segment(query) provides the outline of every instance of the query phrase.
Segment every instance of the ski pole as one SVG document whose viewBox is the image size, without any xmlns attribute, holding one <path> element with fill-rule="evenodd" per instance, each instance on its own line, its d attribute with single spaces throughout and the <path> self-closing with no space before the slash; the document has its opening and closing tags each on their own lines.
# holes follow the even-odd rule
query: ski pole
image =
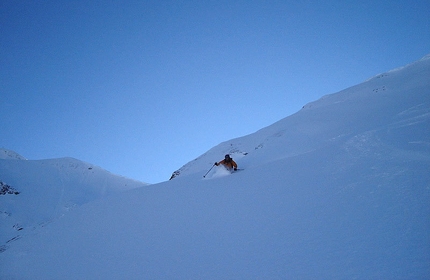
<svg viewBox="0 0 430 280">
<path fill-rule="evenodd" d="M 215 163 L 206 173 L 203 177 L 204 179 L 205 177 L 212 169 L 215 165 Z"/>
</svg>

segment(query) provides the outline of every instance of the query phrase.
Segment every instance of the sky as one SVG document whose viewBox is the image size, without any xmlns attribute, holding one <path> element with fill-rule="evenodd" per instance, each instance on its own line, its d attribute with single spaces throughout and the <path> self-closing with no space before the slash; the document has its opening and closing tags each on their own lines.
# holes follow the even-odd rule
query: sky
<svg viewBox="0 0 430 280">
<path fill-rule="evenodd" d="M 251 1 L 1 1 L 0 7 L 0 120 L 2 137 L 0 147 L 12 150 L 31 160 L 67 157 L 73 157 L 101 167 L 115 174 L 150 183 L 169 180 L 171 173 L 221 142 L 252 133 L 298 111 L 307 103 L 362 82 L 375 75 L 412 62 L 430 53 L 430 1 Z"/>
</svg>

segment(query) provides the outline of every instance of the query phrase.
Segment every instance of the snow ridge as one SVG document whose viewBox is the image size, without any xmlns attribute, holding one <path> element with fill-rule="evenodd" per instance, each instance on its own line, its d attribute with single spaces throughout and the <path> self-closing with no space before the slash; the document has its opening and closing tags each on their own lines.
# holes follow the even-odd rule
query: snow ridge
<svg viewBox="0 0 430 280">
<path fill-rule="evenodd" d="M 17 153 L 13 151 L 2 148 L 0 150 L 0 159 L 10 159 L 21 160 L 25 160 L 27 159 Z"/>
<path fill-rule="evenodd" d="M 198 172 L 201 173 L 208 169 L 225 154 L 231 154 L 243 166 L 248 167 L 256 164 L 263 165 L 274 159 L 286 158 L 309 152 L 329 144 L 336 140 L 341 140 L 383 126 L 392 125 L 391 122 L 396 121 L 402 116 L 400 110 L 409 110 L 417 118 L 421 118 L 427 122 L 430 97 L 429 87 L 430 67 L 430 54 L 420 60 L 403 67 L 376 76 L 363 83 L 332 94 L 325 95 L 318 100 L 308 103 L 298 112 L 252 134 L 224 142 L 215 147 L 196 159 L 184 165 L 172 175 L 173 178 Z M 245 154 L 247 159 L 256 157 L 254 161 L 244 159 Z M 421 111 L 416 111 L 415 106 L 419 107 Z M 280 151 L 278 148 L 281 143 L 283 147 Z M 372 121 L 376 117 L 380 122 Z"/>
</svg>

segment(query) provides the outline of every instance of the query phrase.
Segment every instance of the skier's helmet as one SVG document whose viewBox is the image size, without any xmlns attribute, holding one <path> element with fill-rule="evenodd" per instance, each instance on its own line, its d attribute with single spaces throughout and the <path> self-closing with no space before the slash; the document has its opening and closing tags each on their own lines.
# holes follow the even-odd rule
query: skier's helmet
<svg viewBox="0 0 430 280">
<path fill-rule="evenodd" d="M 228 153 L 226 156 L 225 154 L 225 159 L 230 159 L 230 155 Z"/>
</svg>

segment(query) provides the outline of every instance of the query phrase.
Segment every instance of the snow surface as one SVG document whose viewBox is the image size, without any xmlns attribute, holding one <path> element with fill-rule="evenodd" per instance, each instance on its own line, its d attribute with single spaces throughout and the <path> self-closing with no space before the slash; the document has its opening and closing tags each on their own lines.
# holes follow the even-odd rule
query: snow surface
<svg viewBox="0 0 430 280">
<path fill-rule="evenodd" d="M 376 76 L 363 83 L 307 104 L 298 112 L 252 134 L 224 142 L 179 169 L 175 178 L 168 182 L 136 188 L 85 203 L 45 226 L 36 228 L 22 238 L 10 242 L 0 256 L 0 279 L 429 279 L 430 268 L 430 55 L 417 62 Z M 214 167 L 205 179 L 204 174 L 228 152 L 243 170 L 231 175 L 220 167 Z M 8 172 L 9 178 L 1 179 L 20 190 L 19 176 Z M 18 203 L 20 195 L 10 196 Z M 29 167 L 37 175 L 41 170 Z M 39 177 L 50 176 L 49 171 Z M 13 213 L 21 213 L 17 206 Z"/>
</svg>

